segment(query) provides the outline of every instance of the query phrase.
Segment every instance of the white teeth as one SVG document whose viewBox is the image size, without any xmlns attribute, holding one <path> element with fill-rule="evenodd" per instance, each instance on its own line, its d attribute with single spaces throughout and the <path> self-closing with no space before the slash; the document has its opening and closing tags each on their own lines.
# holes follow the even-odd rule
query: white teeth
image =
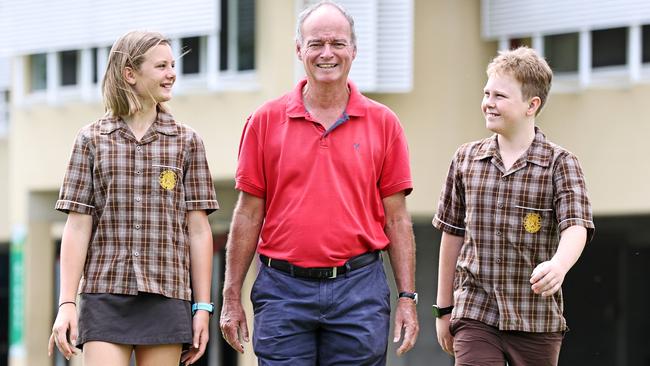
<svg viewBox="0 0 650 366">
<path fill-rule="evenodd" d="M 336 66 L 336 64 L 318 64 L 316 65 L 320 68 L 332 68 Z"/>
</svg>

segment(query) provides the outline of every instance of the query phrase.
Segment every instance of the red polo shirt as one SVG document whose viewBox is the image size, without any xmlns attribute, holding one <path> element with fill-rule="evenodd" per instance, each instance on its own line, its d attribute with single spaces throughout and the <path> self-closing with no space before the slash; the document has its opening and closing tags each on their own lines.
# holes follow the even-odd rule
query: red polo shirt
<svg viewBox="0 0 650 366">
<path fill-rule="evenodd" d="M 366 252 L 385 248 L 389 242 L 384 232 L 385 218 L 382 199 L 403 190 L 408 194 L 412 189 L 407 142 L 397 116 L 388 108 L 361 95 L 353 83 L 348 83 L 351 92 L 346 110 L 341 119 L 328 130 L 310 117 L 303 104 L 301 91 L 307 80 L 302 80 L 291 93 L 264 104 L 248 118 L 241 140 L 236 181 L 237 189 L 265 199 L 266 213 L 260 236 L 258 252 L 274 259 L 283 259 L 300 266 L 313 267 L 340 266 L 351 257 Z"/>
</svg>

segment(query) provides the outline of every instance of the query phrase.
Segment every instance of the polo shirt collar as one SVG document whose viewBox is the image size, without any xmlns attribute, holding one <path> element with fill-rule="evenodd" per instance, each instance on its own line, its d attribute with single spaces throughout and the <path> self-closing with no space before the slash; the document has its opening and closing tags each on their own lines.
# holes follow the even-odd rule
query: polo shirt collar
<svg viewBox="0 0 650 366">
<path fill-rule="evenodd" d="M 306 78 L 300 81 L 289 95 L 286 110 L 288 117 L 293 118 L 304 118 L 307 116 L 307 112 L 303 102 L 302 93 L 303 88 L 307 82 Z M 356 86 L 352 81 L 348 80 L 347 85 L 350 91 L 349 99 L 344 114 L 350 117 L 356 116 L 357 117 L 365 116 L 367 107 L 365 97 L 361 94 Z"/>
<path fill-rule="evenodd" d="M 527 151 L 526 161 L 543 167 L 547 167 L 550 166 L 553 150 L 550 144 L 547 140 L 543 132 L 535 125 L 535 137 Z M 474 160 L 480 160 L 498 156 L 498 149 L 497 134 L 492 135 L 485 143 L 480 146 L 478 151 Z"/>
<path fill-rule="evenodd" d="M 171 136 L 178 135 L 178 126 L 171 114 L 160 111 L 158 111 L 156 118 L 152 126 L 156 132 Z M 116 116 L 112 116 L 106 115 L 100 119 L 100 134 L 110 134 L 115 131 L 121 129 L 127 132 L 128 128 L 122 117 Z"/>
</svg>

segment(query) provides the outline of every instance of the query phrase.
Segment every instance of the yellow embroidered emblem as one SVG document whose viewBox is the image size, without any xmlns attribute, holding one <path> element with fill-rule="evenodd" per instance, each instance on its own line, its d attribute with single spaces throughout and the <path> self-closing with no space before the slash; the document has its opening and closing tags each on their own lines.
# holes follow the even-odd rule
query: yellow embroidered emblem
<svg viewBox="0 0 650 366">
<path fill-rule="evenodd" d="M 168 169 L 161 172 L 159 178 L 159 182 L 161 187 L 167 190 L 172 190 L 175 188 L 177 181 L 177 176 L 175 172 L 171 170 Z"/>
<path fill-rule="evenodd" d="M 529 213 L 524 217 L 524 221 L 523 223 L 525 230 L 529 233 L 537 233 L 541 228 L 541 224 L 542 220 L 541 216 L 537 213 Z"/>
</svg>

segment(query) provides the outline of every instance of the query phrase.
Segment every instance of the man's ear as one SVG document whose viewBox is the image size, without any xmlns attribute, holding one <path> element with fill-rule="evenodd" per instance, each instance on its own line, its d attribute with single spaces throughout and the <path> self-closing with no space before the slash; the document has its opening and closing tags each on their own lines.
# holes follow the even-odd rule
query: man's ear
<svg viewBox="0 0 650 366">
<path fill-rule="evenodd" d="M 124 79 L 128 84 L 133 85 L 136 83 L 136 77 L 135 72 L 132 67 L 126 66 L 123 70 L 122 74 Z"/>
<path fill-rule="evenodd" d="M 301 45 L 297 40 L 296 43 L 296 54 L 299 60 L 302 61 L 301 49 Z"/>
<path fill-rule="evenodd" d="M 538 113 L 537 112 L 541 105 L 541 98 L 540 98 L 536 96 L 529 100 L 528 108 L 526 114 L 529 116 L 534 116 Z"/>
</svg>

